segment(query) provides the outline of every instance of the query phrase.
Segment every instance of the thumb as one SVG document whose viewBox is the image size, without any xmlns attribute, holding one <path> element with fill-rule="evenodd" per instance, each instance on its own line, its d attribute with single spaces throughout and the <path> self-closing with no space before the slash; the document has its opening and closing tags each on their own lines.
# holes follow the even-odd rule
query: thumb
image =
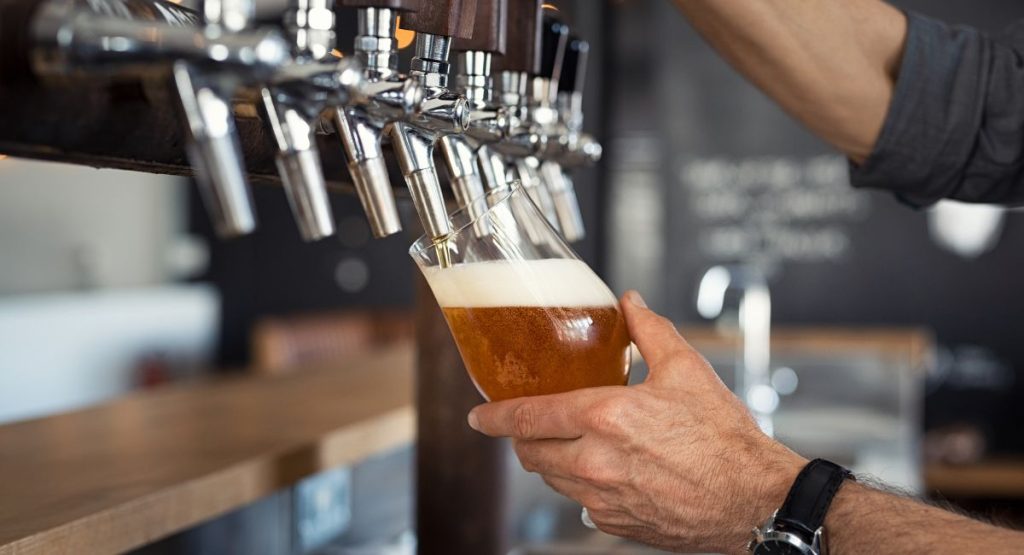
<svg viewBox="0 0 1024 555">
<path fill-rule="evenodd" d="M 680 368 L 685 366 L 695 357 L 703 360 L 683 338 L 671 321 L 649 309 L 638 292 L 631 290 L 626 293 L 620 302 L 630 335 L 650 369 L 650 378 L 656 378 L 670 372 L 672 368 Z"/>
</svg>

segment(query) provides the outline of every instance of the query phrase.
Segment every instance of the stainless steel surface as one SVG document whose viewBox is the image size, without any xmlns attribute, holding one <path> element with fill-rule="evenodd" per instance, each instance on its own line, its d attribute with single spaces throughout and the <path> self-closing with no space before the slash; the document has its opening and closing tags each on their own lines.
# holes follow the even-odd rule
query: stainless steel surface
<svg viewBox="0 0 1024 555">
<path fill-rule="evenodd" d="M 271 88 L 263 88 L 261 94 L 267 122 L 272 131 L 278 146 L 276 165 L 302 238 L 307 241 L 318 240 L 333 234 L 335 229 L 332 213 L 315 141 L 315 123 L 319 116 L 318 106 L 312 106 L 283 95 L 275 95 Z"/>
<path fill-rule="evenodd" d="M 436 194 L 441 189 L 436 172 L 429 170 L 418 170 L 405 176 L 408 187 L 425 232 L 432 237 L 443 237 L 451 233 L 451 225 L 448 219 L 443 197 Z"/>
<path fill-rule="evenodd" d="M 382 155 L 357 161 L 349 162 L 348 167 L 374 237 L 381 238 L 401 231 L 402 226 L 391 187 L 385 161 Z"/>
<path fill-rule="evenodd" d="M 542 183 L 539 173 L 540 162 L 535 157 L 523 157 L 515 160 L 512 167 L 517 178 L 549 222 L 555 229 L 560 231 L 559 222 L 550 190 Z"/>
<path fill-rule="evenodd" d="M 778 406 L 779 400 L 778 394 L 771 384 L 770 366 L 771 302 L 767 282 L 759 270 L 751 266 L 715 266 L 706 271 L 700 282 L 697 297 L 697 310 L 704 318 L 715 319 L 726 313 L 727 294 L 732 290 L 739 291 L 738 326 L 742 339 L 741 357 L 737 363 L 734 387 L 734 391 L 747 405 L 764 432 L 769 435 L 773 435 L 772 415 Z"/>
<path fill-rule="evenodd" d="M 219 28 L 228 33 L 236 33 L 248 27 L 255 12 L 255 2 L 251 0 L 200 0 L 200 11 L 206 25 Z"/>
<path fill-rule="evenodd" d="M 450 70 L 449 57 L 451 45 L 451 37 L 420 32 L 415 37 L 415 53 L 410 65 L 410 75 L 428 86 L 446 88 L 448 83 L 448 74 Z"/>
<path fill-rule="evenodd" d="M 540 167 L 540 173 L 550 192 L 555 213 L 563 235 L 567 241 L 574 242 L 580 240 L 585 236 L 585 228 L 582 215 L 571 178 L 556 161 L 543 161 Z"/>
<path fill-rule="evenodd" d="M 398 58 L 395 34 L 397 23 L 397 12 L 393 9 L 368 7 L 357 10 L 357 35 L 355 39 L 355 56 L 366 66 L 368 73 L 382 78 L 386 78 L 397 69 Z"/>
<path fill-rule="evenodd" d="M 228 95 L 217 89 L 215 85 L 207 82 L 185 62 L 177 62 L 174 67 L 174 80 L 188 126 L 191 140 L 186 148 L 189 159 L 196 172 L 196 179 L 206 206 L 219 235 L 229 237 L 245 234 L 255 230 L 256 219 L 242 161 L 242 154 L 235 127 Z"/>
<path fill-rule="evenodd" d="M 483 183 L 487 190 L 501 189 L 508 188 L 508 183 L 506 177 L 508 169 L 503 156 L 493 150 L 487 145 L 483 145 L 478 148 L 476 153 L 477 163 L 480 169 Z"/>
<path fill-rule="evenodd" d="M 159 13 L 161 19 L 155 20 L 147 13 L 147 19 L 133 18 L 129 3 L 110 2 L 111 6 L 79 0 L 45 0 L 30 25 L 34 46 L 31 55 L 34 73 L 43 77 L 60 76 L 90 77 L 166 73 L 175 60 L 187 60 L 199 66 L 216 65 L 223 69 L 242 69 L 258 78 L 268 76 L 289 59 L 289 45 L 278 31 L 271 30 L 250 30 L 233 33 L 213 32 L 201 25 L 195 13 L 172 6 Z"/>
<path fill-rule="evenodd" d="M 315 60 L 321 60 L 327 57 L 335 45 L 335 17 L 333 9 L 333 0 L 293 0 L 289 5 L 284 14 L 284 26 L 296 48 L 295 54 L 300 57 Z"/>
<path fill-rule="evenodd" d="M 491 74 L 492 58 L 492 53 L 479 51 L 463 51 L 457 55 L 456 86 L 473 103 L 490 103 L 493 98 L 493 79 Z"/>
</svg>

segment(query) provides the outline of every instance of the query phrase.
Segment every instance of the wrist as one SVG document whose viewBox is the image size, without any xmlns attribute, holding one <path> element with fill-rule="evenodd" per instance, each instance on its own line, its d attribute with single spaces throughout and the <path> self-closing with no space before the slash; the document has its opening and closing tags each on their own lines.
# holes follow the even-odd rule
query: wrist
<svg viewBox="0 0 1024 555">
<path fill-rule="evenodd" d="M 768 438 L 764 438 L 764 444 L 759 447 L 760 455 L 754 459 L 754 467 L 750 469 L 744 480 L 746 484 L 745 491 L 735 497 L 735 503 L 737 507 L 735 525 L 730 538 L 726 539 L 729 548 L 727 552 L 746 553 L 746 547 L 751 537 L 752 529 L 767 520 L 783 503 L 798 474 L 809 461 L 781 444 Z"/>
</svg>

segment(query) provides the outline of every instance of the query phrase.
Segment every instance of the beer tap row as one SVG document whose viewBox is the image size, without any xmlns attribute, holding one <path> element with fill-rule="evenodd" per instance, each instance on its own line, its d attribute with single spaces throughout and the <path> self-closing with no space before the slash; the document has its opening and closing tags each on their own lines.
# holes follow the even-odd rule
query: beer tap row
<svg viewBox="0 0 1024 555">
<path fill-rule="evenodd" d="M 29 21 L 31 69 L 39 79 L 58 86 L 75 86 L 76 80 L 141 80 L 151 88 L 159 87 L 178 104 L 188 139 L 185 149 L 205 205 L 219 235 L 229 237 L 251 233 L 258 225 L 235 121 L 237 104 L 255 105 L 276 147 L 276 167 L 302 238 L 311 242 L 336 233 L 316 134 L 335 133 L 347 160 L 347 166 L 374 237 L 386 237 L 403 229 L 384 153 L 389 144 L 424 230 L 430 237 L 443 238 L 453 231 L 435 159 L 443 161 L 454 202 L 463 208 L 486 191 L 507 188 L 517 180 L 570 242 L 582 238 L 584 230 L 569 170 L 600 158 L 600 145 L 582 131 L 582 86 L 588 43 L 570 35 L 567 25 L 544 15 L 536 0 L 338 0 L 338 8 L 354 9 L 357 31 L 350 55 L 337 58 L 336 18 L 352 12 L 337 11 L 333 0 L 291 0 L 284 14 L 273 24 L 255 23 L 254 0 L 203 0 L 195 11 L 161 0 L 42 0 Z M 399 72 L 397 29 L 400 15 L 403 28 L 416 32 L 415 53 L 406 73 Z"/>
</svg>

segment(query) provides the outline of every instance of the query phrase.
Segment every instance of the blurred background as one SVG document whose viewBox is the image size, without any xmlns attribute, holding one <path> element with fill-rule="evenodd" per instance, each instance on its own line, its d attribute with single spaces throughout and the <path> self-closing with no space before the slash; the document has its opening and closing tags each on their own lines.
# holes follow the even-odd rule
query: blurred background
<svg viewBox="0 0 1024 555">
<path fill-rule="evenodd" d="M 753 341 L 769 317 L 773 334 L 771 372 L 780 397 L 774 423 L 778 436 L 805 454 L 831 457 L 909 491 L 951 497 L 929 479 L 928 465 L 977 465 L 1023 458 L 1024 343 L 1019 340 L 1024 300 L 1012 287 L 1024 281 L 1024 230 L 1015 211 L 945 202 L 916 212 L 883 193 L 850 189 L 845 160 L 802 129 L 720 60 L 665 0 L 558 1 L 554 4 L 592 46 L 586 101 L 587 129 L 604 143 L 604 158 L 597 167 L 578 171 L 576 181 L 589 235 L 575 248 L 619 292 L 636 287 L 654 308 L 679 321 L 729 384 L 740 366 L 736 341 Z M 338 236 L 312 245 L 301 242 L 281 188 L 257 185 L 254 192 L 261 225 L 255 234 L 226 242 L 217 239 L 188 179 L 0 158 L 0 422 L 12 422 L 88 406 L 136 389 L 215 374 L 269 373 L 410 340 L 414 268 L 406 253 L 411 234 L 373 241 L 355 196 L 333 196 Z M 349 468 L 328 472 L 239 511 L 139 550 L 145 553 L 401 553 L 412 551 L 412 447 Z M 520 553 L 605 552 L 614 542 L 579 527 L 577 510 L 509 461 L 513 475 L 508 524 Z M 971 24 L 993 32 L 1024 14 L 1018 3 L 1002 0 L 913 0 L 894 3 L 952 22 Z M 931 476 L 949 485 L 962 506 L 1012 519 L 1019 513 L 1021 492 L 974 492 L 953 473 Z M 719 315 L 702 315 L 697 306 L 698 291 L 732 275 Z M 738 316 L 736 300 L 768 290 L 771 312 Z M 322 348 L 311 338 L 330 335 L 331 347 Z M 648 552 L 637 546 L 620 546 L 623 552 Z"/>
</svg>

